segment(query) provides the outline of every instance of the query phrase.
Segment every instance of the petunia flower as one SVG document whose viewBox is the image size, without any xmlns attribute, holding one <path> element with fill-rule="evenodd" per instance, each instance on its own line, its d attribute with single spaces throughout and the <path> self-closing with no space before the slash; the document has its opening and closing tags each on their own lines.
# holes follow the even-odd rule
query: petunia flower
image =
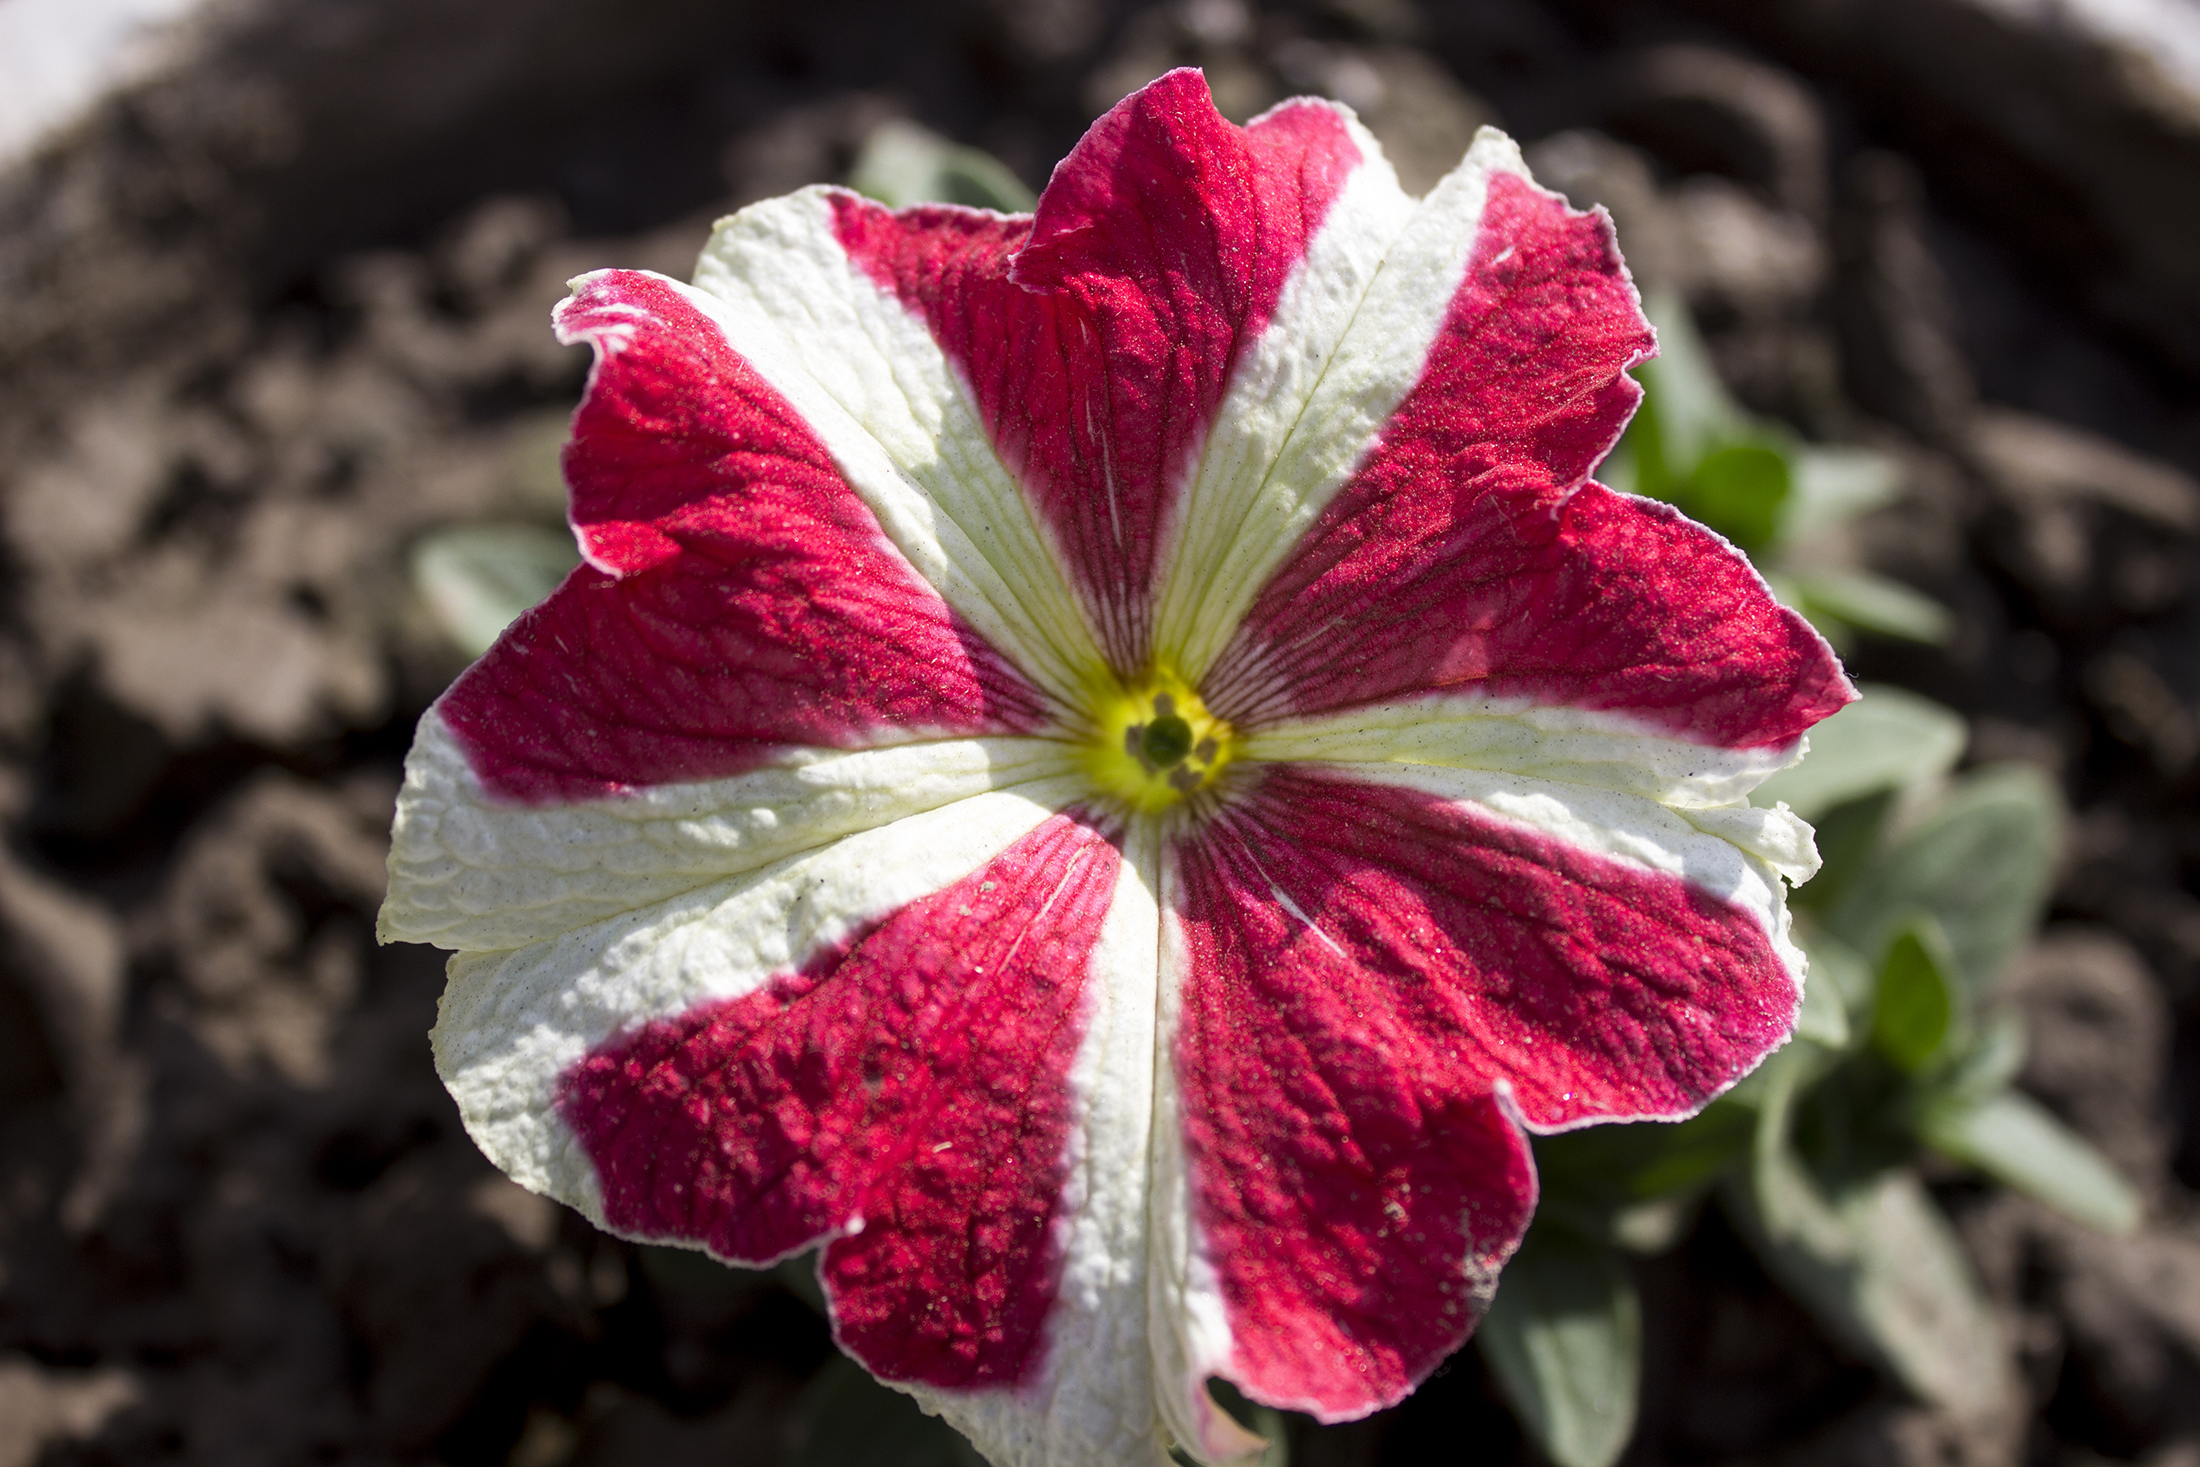
<svg viewBox="0 0 2200 1467">
<path fill-rule="evenodd" d="M 448 691 L 419 726 L 396 822 L 382 935 L 456 948 L 433 1047 L 470 1132 L 497 1166 L 614 1232 L 759 1266 L 814 1248 L 840 1346 L 1005 1464 L 1156 1463 L 1170 1443 L 1217 1462 L 1257 1445 L 1207 1395 L 1214 1376 L 1271 1405 L 1344 1420 L 1400 1400 L 1470 1333 L 1537 1197 L 1528 1133 L 1693 1113 L 1791 1033 L 1803 975 L 1783 896 L 1817 861 L 1806 825 L 1745 799 L 1851 691 L 1831 653 L 1725 543 L 1669 510 L 1589 481 L 1640 395 L 1624 372 L 1654 345 L 1606 222 L 1535 186 L 1511 141 L 1490 129 L 1426 199 L 1411 199 L 1348 109 L 1299 99 L 1240 129 L 1219 117 L 1197 72 L 1177 71 L 1117 105 L 1057 169 L 1033 216 L 877 205 L 826 187 L 755 205 L 720 223 L 690 284 L 618 269 L 579 278 L 555 325 L 597 353 L 564 462 L 583 565 Z"/>
</svg>

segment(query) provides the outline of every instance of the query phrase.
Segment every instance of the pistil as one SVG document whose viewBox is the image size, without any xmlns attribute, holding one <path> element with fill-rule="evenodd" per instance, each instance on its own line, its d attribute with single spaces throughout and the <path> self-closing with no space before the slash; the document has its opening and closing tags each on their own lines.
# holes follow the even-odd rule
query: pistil
<svg viewBox="0 0 2200 1467">
<path fill-rule="evenodd" d="M 1230 726 L 1208 713 L 1197 693 L 1170 669 L 1157 666 L 1127 686 L 1114 680 L 1094 697 L 1097 733 L 1085 761 L 1101 791 L 1142 812 L 1155 813 L 1169 808 L 1209 787 L 1230 760 L 1234 741 Z"/>
</svg>

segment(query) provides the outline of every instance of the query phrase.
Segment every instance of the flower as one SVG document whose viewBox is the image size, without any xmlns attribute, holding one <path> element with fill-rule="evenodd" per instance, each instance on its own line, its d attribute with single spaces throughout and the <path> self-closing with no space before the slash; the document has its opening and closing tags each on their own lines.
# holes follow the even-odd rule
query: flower
<svg viewBox="0 0 2200 1467">
<path fill-rule="evenodd" d="M 1830 652 L 1725 543 L 1665 508 L 1588 482 L 1640 395 L 1623 372 L 1653 347 L 1606 222 L 1534 186 L 1511 141 L 1485 130 L 1459 169 L 1416 202 L 1346 108 L 1295 100 L 1241 130 L 1217 115 L 1197 72 L 1175 71 L 1115 107 L 1060 166 L 1031 218 L 933 206 L 893 212 L 827 187 L 756 205 L 720 223 L 690 286 L 628 270 L 582 276 L 555 324 L 598 355 L 564 461 L 584 563 L 423 718 L 398 809 L 382 935 L 455 948 L 434 1051 L 473 1137 L 504 1171 L 618 1232 L 759 1265 L 817 1246 L 839 1344 L 1009 1465 L 1156 1462 L 1170 1441 L 1215 1462 L 1255 1445 L 1207 1396 L 1216 1375 L 1258 1400 L 1341 1420 L 1399 1400 L 1468 1334 L 1535 1205 L 1528 1132 L 1693 1112 L 1790 1034 L 1803 978 L 1782 892 L 1816 865 L 1808 827 L 1744 800 L 1851 691 Z"/>
</svg>

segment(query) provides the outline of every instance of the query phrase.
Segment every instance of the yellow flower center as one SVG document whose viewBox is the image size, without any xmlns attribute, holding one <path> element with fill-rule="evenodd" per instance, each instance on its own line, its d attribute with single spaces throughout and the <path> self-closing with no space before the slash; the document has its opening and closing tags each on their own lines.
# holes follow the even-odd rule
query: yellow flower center
<svg viewBox="0 0 2200 1467">
<path fill-rule="evenodd" d="M 1230 725 L 1210 714 L 1194 689 L 1167 667 L 1155 667 L 1128 685 L 1114 679 L 1094 694 L 1093 707 L 1095 734 L 1085 751 L 1084 764 L 1102 792 L 1143 813 L 1156 813 L 1172 807 L 1212 785 L 1233 755 L 1235 739 Z"/>
</svg>

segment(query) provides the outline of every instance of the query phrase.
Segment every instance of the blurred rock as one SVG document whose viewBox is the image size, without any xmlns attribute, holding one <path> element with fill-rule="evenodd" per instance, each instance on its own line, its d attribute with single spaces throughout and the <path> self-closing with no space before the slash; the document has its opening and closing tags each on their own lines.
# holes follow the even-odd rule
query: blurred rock
<svg viewBox="0 0 2200 1467">
<path fill-rule="evenodd" d="M 113 1367 L 84 1372 L 50 1370 L 16 1356 L 0 1356 L 0 1467 L 36 1467 L 48 1451 L 94 1435 L 110 1417 L 136 1403 L 141 1392 L 130 1373 Z"/>
<path fill-rule="evenodd" d="M 1845 1415 L 1833 1426 L 1770 1461 L 1780 1467 L 2012 1467 L 2021 1460 L 2021 1422 L 1967 1423 L 1937 1413 L 1925 1407 L 1880 1401 Z"/>
<path fill-rule="evenodd" d="M 1861 405 L 1934 445 L 1959 444 L 1969 423 L 1977 392 L 1958 344 L 1954 309 L 1947 281 L 1924 236 L 1924 197 L 1912 166 L 1894 154 L 1875 152 L 1862 155 L 1849 167 L 1835 238 L 1837 277 L 1836 309 L 1848 391 Z"/>
<path fill-rule="evenodd" d="M 388 816 L 395 791 L 384 784 L 336 793 L 269 770 L 195 830 L 177 862 L 164 901 L 167 942 L 190 999 L 191 1024 L 200 1038 L 238 1074 L 265 1064 L 297 1086 L 324 1084 L 330 1072 L 329 1042 L 358 991 L 362 956 L 383 891 Z"/>
<path fill-rule="evenodd" d="M 2003 993 L 2026 1019 L 2028 1051 L 2020 1082 L 2104 1152 L 2145 1196 L 2165 1197 L 2169 1135 L 2161 1117 L 2172 1024 L 2168 1004 L 2142 959 L 2125 939 L 2104 928 L 2057 927 L 2018 957 L 2004 980 Z"/>
<path fill-rule="evenodd" d="M 386 1448 L 416 1454 L 450 1424 L 479 1390 L 487 1374 L 544 1314 L 564 1314 L 537 1260 L 554 1236 L 556 1207 L 491 1174 L 485 1161 L 462 1141 L 413 1155 L 392 1168 L 363 1193 L 328 1267 L 347 1323 L 374 1366 L 365 1404 L 369 1432 Z"/>
<path fill-rule="evenodd" d="M 28 996 L 40 1025 L 43 1051 L 55 1064 L 80 1148 L 74 1178 L 60 1206 L 63 1223 L 77 1232 L 90 1226 L 116 1187 L 143 1128 L 143 1075 L 119 1045 L 126 993 L 125 950 L 119 925 L 105 908 L 26 869 L 0 853 L 0 982 L 12 983 Z"/>
<path fill-rule="evenodd" d="M 2112 1239 L 2071 1226 L 2056 1228 L 2052 1257 L 2063 1277 L 2056 1299 L 2067 1326 L 2072 1365 L 2089 1403 L 2104 1416 L 2112 1438 L 2100 1444 L 2113 1450 L 2200 1430 L 2200 1234 L 2188 1229 L 2151 1228 L 2130 1239 Z"/>
<path fill-rule="evenodd" d="M 2200 273 L 2193 270 L 2188 242 L 2200 231 L 2200 14 L 2182 4 L 2122 4 L 2104 0 L 1685 0 L 1686 11 L 1720 20 L 1806 71 L 1839 78 L 1881 127 L 1901 132 L 1941 193 L 2056 276 L 2090 308 L 2185 371 L 2200 365 Z"/>
<path fill-rule="evenodd" d="M 581 1426 L 569 1460 L 573 1467 L 622 1467 L 643 1462 L 655 1467 L 716 1467 L 729 1462 L 771 1467 L 787 1459 L 786 1444 L 782 1439 L 785 1398 L 769 1388 L 752 1390 L 717 1411 L 684 1420 L 657 1403 L 613 1386 L 592 1391 L 583 1408 Z"/>
<path fill-rule="evenodd" d="M 1257 30 L 1254 9 L 1242 0 L 1176 0 L 1136 11 L 1121 29 L 1108 53 L 1086 77 L 1082 97 L 1087 114 L 1096 117 L 1121 98 L 1173 67 L 1193 64 L 1204 71 L 1218 111 L 1233 121 L 1244 123 L 1286 95 L 1272 69 L 1256 52 Z"/>
<path fill-rule="evenodd" d="M 1994 496 L 1988 531 L 2004 565 L 2038 597 L 2044 607 L 2065 621 L 2081 608 L 2105 608 L 2126 618 L 2158 614 L 2179 602 L 2191 588 L 2193 544 L 2200 535 L 2200 485 L 2171 465 L 2138 455 L 2108 440 L 2050 420 L 1996 408 L 1974 412 L 1965 437 L 1966 456 Z"/>
<path fill-rule="evenodd" d="M 1296 38 L 1280 44 L 1270 58 L 1286 87 L 1295 92 L 1331 97 L 1352 107 L 1380 142 L 1407 192 L 1420 196 L 1461 162 L 1479 127 L 1498 124 L 1495 111 L 1460 85 L 1451 73 L 1423 52 L 1399 46 L 1358 46 Z"/>
<path fill-rule="evenodd" d="M 1611 67 L 1602 106 L 1609 130 L 1656 153 L 1678 174 L 1722 174 L 1748 184 L 1771 206 L 1800 217 L 1807 225 L 1822 226 L 1827 216 L 1826 128 L 1816 98 L 1801 80 L 1788 71 L 1729 50 L 1699 45 L 1665 45 L 1628 55 Z"/>
</svg>

